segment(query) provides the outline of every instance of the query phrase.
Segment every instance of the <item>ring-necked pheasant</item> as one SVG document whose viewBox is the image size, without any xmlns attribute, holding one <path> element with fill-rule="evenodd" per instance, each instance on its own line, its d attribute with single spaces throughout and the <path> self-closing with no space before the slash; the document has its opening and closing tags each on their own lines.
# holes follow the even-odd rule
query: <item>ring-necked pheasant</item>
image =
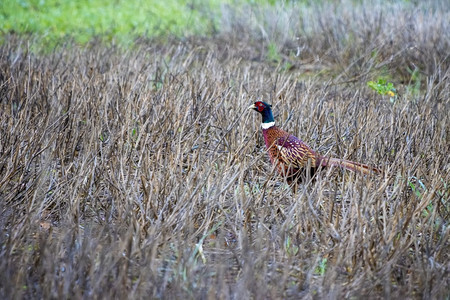
<svg viewBox="0 0 450 300">
<path fill-rule="evenodd" d="M 379 169 L 364 164 L 342 159 L 325 157 L 312 150 L 305 142 L 283 130 L 275 126 L 274 118 L 271 109 L 271 105 L 261 101 L 257 101 L 248 108 L 254 110 L 261 114 L 262 118 L 262 127 L 265 144 L 271 161 L 276 167 L 277 171 L 283 176 L 286 176 L 288 183 L 290 183 L 305 173 L 307 167 L 310 167 L 311 177 L 317 169 L 323 167 L 329 167 L 338 166 L 356 172 L 360 172 L 364 174 L 375 173 L 381 173 Z"/>
</svg>

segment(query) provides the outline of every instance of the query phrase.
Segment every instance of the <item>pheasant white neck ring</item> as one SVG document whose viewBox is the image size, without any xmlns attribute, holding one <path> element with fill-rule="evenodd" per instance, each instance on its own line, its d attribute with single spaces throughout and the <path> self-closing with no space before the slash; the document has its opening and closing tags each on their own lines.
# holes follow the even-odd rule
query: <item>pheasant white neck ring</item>
<svg viewBox="0 0 450 300">
<path fill-rule="evenodd" d="M 275 124 L 275 122 L 269 122 L 265 123 L 261 123 L 262 130 L 263 129 L 267 129 L 274 126 Z"/>
</svg>

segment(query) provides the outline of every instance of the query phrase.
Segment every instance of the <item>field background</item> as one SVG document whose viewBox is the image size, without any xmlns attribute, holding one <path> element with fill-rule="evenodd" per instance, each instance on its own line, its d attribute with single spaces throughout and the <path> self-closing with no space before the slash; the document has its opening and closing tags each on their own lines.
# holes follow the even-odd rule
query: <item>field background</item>
<svg viewBox="0 0 450 300">
<path fill-rule="evenodd" d="M 8 1 L 0 3 L 0 299 L 42 298 L 101 298 L 274 299 L 278 298 L 307 299 L 377 298 L 448 299 L 450 279 L 449 215 L 450 205 L 450 3 L 446 1 L 143 1 Z M 246 109 L 257 99 L 272 103 L 277 123 L 325 155 L 342 157 L 382 168 L 383 175 L 365 177 L 338 170 L 320 172 L 315 181 L 302 183 L 295 194 L 280 176 L 274 174 L 263 143 L 259 115 Z M 378 83 L 374 91 L 369 82 Z"/>
</svg>

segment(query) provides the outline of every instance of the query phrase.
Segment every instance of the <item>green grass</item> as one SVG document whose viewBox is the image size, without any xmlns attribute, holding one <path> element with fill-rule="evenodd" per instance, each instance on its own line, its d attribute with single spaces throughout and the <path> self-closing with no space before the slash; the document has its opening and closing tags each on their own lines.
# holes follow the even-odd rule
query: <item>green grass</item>
<svg viewBox="0 0 450 300">
<path fill-rule="evenodd" d="M 119 0 L 115 1 L 93 0 L 69 1 L 47 0 L 9 0 L 2 3 L 0 7 L 0 27 L 4 33 L 14 32 L 21 34 L 35 34 L 44 38 L 43 42 L 52 44 L 70 38 L 80 43 L 85 43 L 95 37 L 100 37 L 106 41 L 114 39 L 120 42 L 127 42 L 139 36 L 155 37 L 182 36 L 196 34 L 207 34 L 215 28 L 214 19 L 214 13 L 219 9 L 220 1 L 187 1 L 183 0 L 149 1 L 136 0 L 128 1 Z"/>
</svg>

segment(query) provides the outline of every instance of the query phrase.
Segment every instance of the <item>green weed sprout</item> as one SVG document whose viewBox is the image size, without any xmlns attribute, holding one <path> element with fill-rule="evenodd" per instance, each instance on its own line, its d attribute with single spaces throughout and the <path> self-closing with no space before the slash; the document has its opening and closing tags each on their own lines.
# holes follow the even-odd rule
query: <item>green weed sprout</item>
<svg viewBox="0 0 450 300">
<path fill-rule="evenodd" d="M 390 101 L 393 103 L 396 99 L 396 90 L 392 82 L 387 82 L 385 79 L 379 78 L 377 82 L 373 81 L 370 81 L 367 83 L 369 87 L 381 95 L 387 95 L 390 97 Z"/>
</svg>

